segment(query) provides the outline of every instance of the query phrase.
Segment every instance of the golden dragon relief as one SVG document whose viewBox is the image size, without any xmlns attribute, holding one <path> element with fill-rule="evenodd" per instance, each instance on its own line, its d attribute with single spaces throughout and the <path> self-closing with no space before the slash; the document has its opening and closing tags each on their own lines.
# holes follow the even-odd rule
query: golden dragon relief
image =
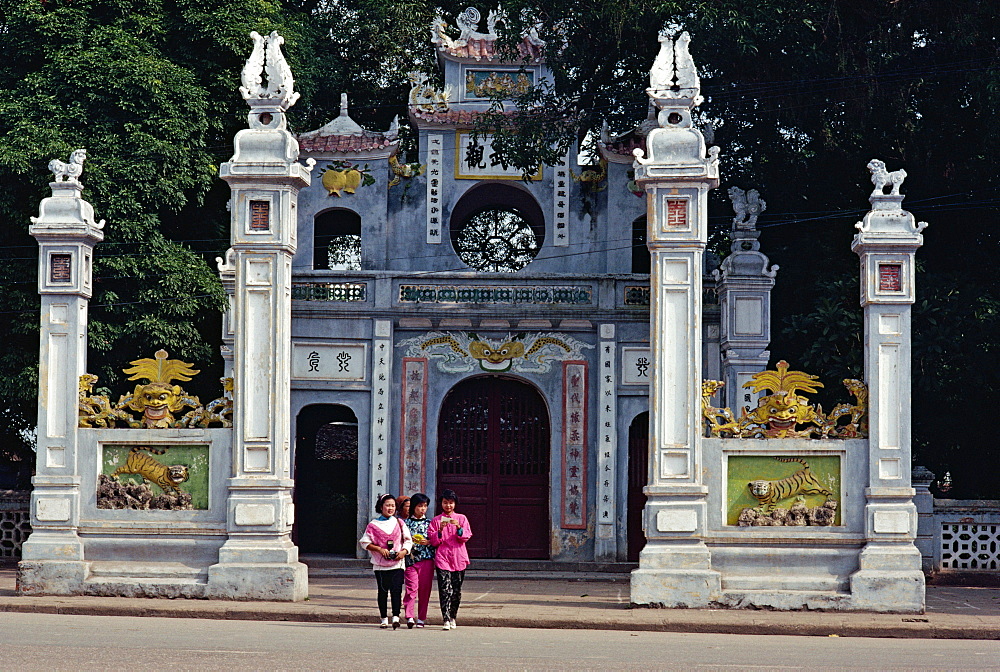
<svg viewBox="0 0 1000 672">
<path fill-rule="evenodd" d="M 89 428 L 181 428 L 208 427 L 213 424 L 231 428 L 233 407 L 233 378 L 222 378 L 224 396 L 202 405 L 198 397 L 187 393 L 173 381 L 189 381 L 200 372 L 181 360 L 168 359 L 167 351 L 158 350 L 152 359 L 147 358 L 131 361 L 131 367 L 122 370 L 130 375 L 129 380 L 142 380 L 131 393 L 120 396 L 119 401 L 113 405 L 108 396 L 93 393 L 99 377 L 88 373 L 80 377 L 78 410 L 80 427 Z M 191 409 L 179 417 L 176 415 L 185 409 Z"/>
<path fill-rule="evenodd" d="M 722 381 L 704 380 L 702 388 L 702 414 L 710 436 L 730 438 L 865 438 L 868 432 L 868 388 L 861 380 L 846 379 L 842 382 L 855 399 L 854 403 L 839 403 L 830 414 L 825 414 L 819 404 L 813 404 L 799 392 L 814 393 L 823 386 L 816 376 L 799 371 L 790 371 L 788 363 L 783 360 L 777 363 L 776 370 L 768 370 L 757 373 L 743 386 L 758 393 L 766 390 L 771 393 L 759 398 L 757 407 L 753 409 L 745 408 L 738 419 L 730 408 L 712 406 L 711 398 L 725 385 Z M 846 425 L 840 422 L 847 417 Z"/>
</svg>

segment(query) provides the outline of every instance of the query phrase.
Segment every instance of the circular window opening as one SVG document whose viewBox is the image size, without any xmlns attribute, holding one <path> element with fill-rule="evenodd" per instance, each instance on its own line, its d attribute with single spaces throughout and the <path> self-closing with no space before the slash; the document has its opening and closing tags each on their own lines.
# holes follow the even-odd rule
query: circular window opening
<svg viewBox="0 0 1000 672">
<path fill-rule="evenodd" d="M 516 272 L 527 266 L 538 253 L 541 241 L 527 219 L 517 209 L 493 207 L 482 210 L 468 218 L 458 231 L 454 242 L 456 251 L 463 262 L 479 271 L 490 272 Z"/>
</svg>

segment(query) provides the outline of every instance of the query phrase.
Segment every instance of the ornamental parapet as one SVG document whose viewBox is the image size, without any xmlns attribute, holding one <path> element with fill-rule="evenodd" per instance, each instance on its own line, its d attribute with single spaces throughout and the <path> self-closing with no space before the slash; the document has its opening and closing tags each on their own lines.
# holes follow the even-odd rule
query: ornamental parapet
<svg viewBox="0 0 1000 672">
<path fill-rule="evenodd" d="M 119 427 L 152 429 L 205 428 L 214 425 L 232 428 L 233 397 L 233 378 L 222 378 L 224 396 L 203 405 L 197 397 L 186 392 L 173 381 L 189 381 L 199 372 L 183 361 L 168 358 L 166 350 L 158 350 L 152 359 L 146 358 L 133 361 L 131 367 L 122 371 L 130 375 L 129 380 L 142 380 L 131 393 L 120 396 L 118 402 L 112 403 L 108 395 L 94 394 L 94 389 L 99 377 L 88 372 L 80 377 L 79 392 L 79 428 L 114 428 Z M 176 415 L 186 408 L 190 410 L 179 417 Z"/>
<path fill-rule="evenodd" d="M 757 408 L 744 407 L 738 419 L 730 408 L 712 406 L 711 399 L 724 385 L 724 381 L 704 380 L 702 387 L 702 414 L 708 436 L 726 438 L 746 438 L 777 439 L 794 438 L 851 439 L 868 437 L 868 389 L 864 382 L 854 379 L 844 379 L 843 384 L 855 398 L 854 403 L 840 403 L 828 414 L 824 413 L 820 404 L 812 404 L 800 392 L 814 393 L 824 385 L 813 375 L 799 371 L 790 371 L 788 363 L 783 360 L 777 363 L 776 369 L 757 372 L 743 387 L 758 393 L 767 390 L 772 393 L 759 397 Z"/>
</svg>

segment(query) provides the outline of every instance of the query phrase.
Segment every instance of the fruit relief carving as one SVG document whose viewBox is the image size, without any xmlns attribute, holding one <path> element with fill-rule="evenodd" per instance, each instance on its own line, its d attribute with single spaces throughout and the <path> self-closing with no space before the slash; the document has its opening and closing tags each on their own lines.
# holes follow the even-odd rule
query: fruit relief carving
<svg viewBox="0 0 1000 672">
<path fill-rule="evenodd" d="M 322 176 L 322 183 L 329 196 L 343 197 L 342 192 L 349 194 L 354 194 L 358 188 L 375 184 L 375 179 L 372 175 L 368 163 L 363 168 L 348 161 L 335 161 L 326 166 Z"/>
<path fill-rule="evenodd" d="M 187 393 L 173 381 L 189 381 L 199 372 L 183 361 L 169 359 L 166 350 L 158 350 L 152 359 L 146 358 L 133 361 L 131 367 L 122 371 L 130 375 L 129 380 L 143 380 L 147 382 L 137 384 L 133 392 L 120 396 L 119 401 L 113 404 L 107 395 L 93 394 L 98 377 L 92 374 L 85 374 L 80 377 L 78 410 L 80 428 L 110 428 L 121 427 L 154 429 L 208 427 L 212 425 L 231 427 L 233 406 L 233 378 L 222 378 L 224 396 L 202 405 L 198 397 Z M 186 408 L 190 410 L 180 417 L 176 415 Z"/>
</svg>

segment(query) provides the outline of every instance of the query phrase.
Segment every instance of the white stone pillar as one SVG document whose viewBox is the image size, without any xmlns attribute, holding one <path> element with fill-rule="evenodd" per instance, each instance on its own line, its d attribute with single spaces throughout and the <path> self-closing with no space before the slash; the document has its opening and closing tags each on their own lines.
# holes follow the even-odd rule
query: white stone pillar
<svg viewBox="0 0 1000 672">
<path fill-rule="evenodd" d="M 85 158 L 85 150 L 75 150 L 68 165 L 56 160 L 49 164 L 56 178 L 51 184 L 52 196 L 41 200 L 38 217 L 33 217 L 30 232 L 39 243 L 38 289 L 41 301 L 37 454 L 31 501 L 32 533 L 23 546 L 18 581 L 21 594 L 77 594 L 86 576 L 82 542 L 78 535 L 80 511 L 80 467 L 78 463 L 78 400 L 80 377 L 86 372 L 87 312 L 92 290 L 93 246 L 103 240 L 104 221 L 95 222 L 93 207 L 81 198 L 82 186 L 79 180 Z"/>
<path fill-rule="evenodd" d="M 369 494 L 366 512 L 373 513 L 379 496 L 392 491 L 389 486 L 389 463 L 391 420 L 390 409 L 397 398 L 393 396 L 395 391 L 389 381 L 392 370 L 392 322 L 388 320 L 373 320 L 374 332 L 371 401 L 371 415 L 369 469 Z M 402 489 L 405 478 L 401 468 L 399 476 L 399 495 L 403 494 Z"/>
<path fill-rule="evenodd" d="M 700 101 L 698 77 L 687 48 L 689 36 L 683 32 L 676 42 L 661 33 L 661 49 L 651 70 L 649 95 L 658 109 L 659 127 L 647 134 L 645 159 L 637 149 L 635 165 L 636 181 L 647 192 L 647 239 L 652 259 L 651 276 L 650 337 L 653 362 L 650 389 L 649 476 L 643 520 L 648 542 L 640 555 L 640 566 L 631 576 L 631 601 L 637 604 L 699 607 L 708 605 L 721 594 L 720 573 L 711 569 L 710 552 L 703 539 L 707 522 L 706 489 L 702 474 L 700 401 L 702 370 L 702 267 L 707 238 L 707 193 L 718 184 L 717 147 L 707 152 L 703 136 L 692 124 L 691 111 Z"/>
<path fill-rule="evenodd" d="M 859 557 L 859 570 L 851 577 L 852 601 L 856 608 L 885 612 L 924 612 L 924 582 L 920 554 L 914 544 L 917 531 L 917 512 L 910 480 L 911 370 L 910 310 L 915 298 L 915 252 L 922 244 L 923 223 L 917 224 L 912 215 L 902 209 L 899 188 L 906 174 L 902 171 L 888 173 L 880 160 L 869 162 L 876 188 L 870 198 L 872 209 L 856 227 L 859 231 L 852 242 L 852 250 L 859 255 L 861 267 L 861 303 L 864 313 L 865 371 L 869 392 L 869 473 L 866 491 L 865 524 L 866 544 Z M 891 186 L 891 194 L 882 193 Z"/>
<path fill-rule="evenodd" d="M 617 471 L 616 467 L 617 445 L 617 385 L 616 362 L 617 345 L 615 324 L 600 324 L 599 331 L 598 416 L 597 474 L 594 480 L 597 496 L 597 513 L 595 547 L 595 561 L 614 562 L 617 555 L 617 541 L 615 533 L 617 489 Z"/>
<path fill-rule="evenodd" d="M 216 258 L 221 282 L 227 295 L 227 310 L 223 313 L 222 328 L 222 342 L 220 349 L 224 364 L 223 377 L 233 377 L 233 353 L 235 342 L 235 335 L 233 323 L 233 309 L 235 297 L 235 250 L 231 248 L 227 251 L 226 258 Z"/>
<path fill-rule="evenodd" d="M 728 192 L 736 211 L 731 232 L 731 254 L 724 259 L 719 270 L 714 272 L 719 296 L 721 316 L 720 348 L 722 352 L 722 378 L 724 382 L 722 406 L 731 408 L 738 417 L 743 407 L 755 407 L 758 395 L 742 387 L 753 375 L 766 369 L 770 356 L 771 316 L 770 295 L 775 283 L 778 265 L 770 266 L 768 257 L 760 252 L 759 233 L 756 227 L 757 218 L 767 207 L 756 190 L 745 191 L 733 186 Z"/>
<path fill-rule="evenodd" d="M 231 187 L 232 247 L 222 271 L 236 274 L 232 314 L 234 394 L 233 476 L 229 482 L 227 525 L 228 539 L 220 550 L 219 563 L 209 568 L 209 593 L 215 598 L 289 600 L 304 599 L 308 594 L 307 572 L 290 537 L 293 522 L 292 481 L 290 474 L 290 424 L 291 263 L 296 247 L 296 206 L 298 190 L 310 184 L 310 168 L 298 163 L 298 143 L 286 127 L 285 113 L 298 97 L 281 50 L 282 38 L 275 33 L 265 38 L 253 33 L 255 48 L 243 71 L 242 94 L 250 106 L 249 127 L 236 133 L 234 157 L 221 166 L 220 175 Z M 265 88 L 260 81 L 266 59 L 269 82 Z"/>
</svg>

